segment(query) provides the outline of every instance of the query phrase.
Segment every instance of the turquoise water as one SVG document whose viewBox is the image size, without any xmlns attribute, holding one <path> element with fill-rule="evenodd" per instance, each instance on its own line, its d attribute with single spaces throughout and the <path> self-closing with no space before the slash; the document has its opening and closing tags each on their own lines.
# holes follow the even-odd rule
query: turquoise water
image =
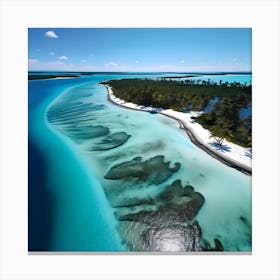
<svg viewBox="0 0 280 280">
<path fill-rule="evenodd" d="M 236 82 L 241 82 L 239 83 L 244 84 L 246 83 L 247 85 L 252 84 L 252 75 L 250 74 L 242 74 L 236 75 L 232 74 L 228 74 L 226 75 L 207 75 L 195 77 L 187 78 L 175 78 L 172 80 L 180 80 L 178 81 L 187 80 L 199 80 L 208 81 L 209 78 L 211 80 L 209 81 L 215 82 L 219 84 L 220 81 L 225 82 L 231 83 Z"/>
<path fill-rule="evenodd" d="M 44 194 L 49 194 L 51 198 L 45 209 L 40 209 L 40 206 L 32 210 L 41 212 L 48 211 L 47 220 L 46 216 L 31 220 L 36 224 L 29 225 L 29 234 L 36 233 L 32 235 L 34 239 L 43 238 L 48 238 L 49 242 L 43 246 L 41 240 L 35 242 L 29 241 L 29 245 L 34 244 L 37 246 L 29 246 L 29 250 L 50 251 L 121 251 L 125 250 L 121 244 L 121 241 L 115 227 L 116 223 L 101 186 L 94 174 L 89 168 L 85 158 L 81 158 L 75 146 L 67 139 L 50 127 L 46 119 L 46 113 L 47 107 L 53 98 L 57 97 L 61 92 L 77 83 L 74 79 L 68 80 L 31 81 L 29 85 L 29 138 L 38 148 L 46 164 L 45 189 Z M 47 225 L 51 230 L 46 237 L 44 232 L 33 230 L 41 224 L 44 224 L 48 220 L 49 221 Z M 37 162 L 29 162 L 29 169 L 34 173 L 39 172 Z M 45 94 L 45 99 L 42 101 L 37 101 L 37 97 L 33 98 L 33 95 L 40 95 Z M 41 200 L 41 197 L 34 197 L 29 193 L 29 204 L 32 204 L 30 197 Z M 79 80 L 78 85 L 87 81 L 87 79 Z M 44 90 L 40 90 L 42 82 Z M 39 184 L 34 187 L 38 188 Z"/>
<path fill-rule="evenodd" d="M 201 240 L 207 241 L 211 248 L 215 247 L 214 239 L 218 239 L 222 244 L 225 251 L 251 251 L 251 177 L 224 165 L 214 159 L 191 143 L 184 131 L 180 130 L 176 122 L 161 115 L 156 115 L 124 109 L 111 104 L 107 99 L 105 87 L 99 81 L 128 77 L 139 77 L 139 74 L 131 75 L 98 75 L 76 79 L 39 81 L 32 81 L 29 85 L 29 139 L 37 147 L 45 162 L 45 188 L 50 195 L 52 203 L 46 206 L 50 213 L 48 219 L 51 230 L 48 234 L 49 241 L 44 250 L 73 251 L 134 251 L 157 250 L 186 251 L 186 243 L 196 227 L 192 219 L 186 224 L 180 220 L 173 223 L 177 218 L 185 215 L 183 205 L 194 199 L 193 194 L 181 197 L 178 193 L 167 203 L 163 203 L 161 194 L 167 194 L 168 186 L 180 179 L 182 186 L 191 185 L 195 191 L 204 197 L 204 203 L 200 206 L 201 197 L 192 204 L 199 211 L 193 214 L 201 229 Z M 41 88 L 46 97 L 42 100 L 36 100 Z M 35 171 L 36 164 L 30 162 L 28 168 Z M 146 213 L 152 222 L 144 220 L 142 213 Z M 130 175 L 126 175 L 128 169 L 133 171 Z M 32 196 L 30 203 L 37 198 Z M 138 157 L 142 159 L 132 161 Z"/>
</svg>

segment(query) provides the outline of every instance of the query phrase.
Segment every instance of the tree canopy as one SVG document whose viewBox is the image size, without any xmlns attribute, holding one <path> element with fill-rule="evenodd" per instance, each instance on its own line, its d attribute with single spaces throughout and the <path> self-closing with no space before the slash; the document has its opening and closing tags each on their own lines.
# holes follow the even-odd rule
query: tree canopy
<svg viewBox="0 0 280 280">
<path fill-rule="evenodd" d="M 159 80 L 147 79 L 124 79 L 120 80 L 112 80 L 106 83 L 112 87 L 115 96 L 128 102 L 132 102 L 141 105 L 163 108 L 170 108 L 179 111 L 186 111 L 190 110 L 197 111 L 205 111 L 202 115 L 195 120 L 209 130 L 215 138 L 220 143 L 223 138 L 243 146 L 251 147 L 251 115 L 244 119 L 240 119 L 239 115 L 240 109 L 248 107 L 251 103 L 251 85 L 242 84 L 238 82 L 231 83 L 225 82 L 214 83 L 210 81 L 196 80 L 175 81 L 163 79 Z M 210 104 L 212 109 L 206 114 L 205 108 Z M 211 103 L 215 98 L 219 98 L 217 103 L 211 105 Z"/>
</svg>

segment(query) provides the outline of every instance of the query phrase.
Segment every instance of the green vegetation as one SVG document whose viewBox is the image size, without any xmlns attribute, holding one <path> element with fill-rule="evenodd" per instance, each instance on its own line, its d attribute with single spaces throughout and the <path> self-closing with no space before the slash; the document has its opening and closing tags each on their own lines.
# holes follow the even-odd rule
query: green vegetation
<svg viewBox="0 0 280 280">
<path fill-rule="evenodd" d="M 39 80 L 46 79 L 63 78 L 74 78 L 83 76 L 87 76 L 97 74 L 94 72 L 41 72 L 32 71 L 28 72 L 28 80 Z"/>
<path fill-rule="evenodd" d="M 205 112 L 195 120 L 204 127 L 210 130 L 212 135 L 217 143 L 221 145 L 224 139 L 246 147 L 251 147 L 251 116 L 244 119 L 239 119 L 239 113 L 240 109 L 245 108 L 251 104 L 251 85 L 247 86 L 236 82 L 232 83 L 213 83 L 209 81 L 196 80 L 174 81 L 169 80 L 133 79 L 125 79 L 121 80 L 112 80 L 107 82 L 113 89 L 114 95 L 124 100 L 141 105 L 163 108 L 170 108 L 179 111 L 186 111 L 190 110 L 197 111 L 204 111 L 207 105 L 211 104 L 215 97 L 218 101 L 212 107 L 211 111 L 207 113 Z"/>
<path fill-rule="evenodd" d="M 40 74 L 35 75 L 29 74 L 28 76 L 28 80 L 40 80 L 45 79 L 62 78 L 70 78 L 79 77 L 79 75 L 67 74 L 56 74 L 58 75 L 54 74 L 46 75 L 42 74 L 44 75 L 38 75 Z"/>
</svg>

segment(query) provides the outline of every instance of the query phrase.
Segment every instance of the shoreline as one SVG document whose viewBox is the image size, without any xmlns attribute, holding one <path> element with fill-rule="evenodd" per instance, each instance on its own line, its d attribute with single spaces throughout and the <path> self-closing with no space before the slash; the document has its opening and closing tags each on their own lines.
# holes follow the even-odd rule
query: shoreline
<svg viewBox="0 0 280 280">
<path fill-rule="evenodd" d="M 177 121 L 181 130 L 182 128 L 188 136 L 191 142 L 211 156 L 224 164 L 237 170 L 247 175 L 252 175 L 252 169 L 250 165 L 240 161 L 247 159 L 249 164 L 252 160 L 248 160 L 249 156 L 244 155 L 247 149 L 225 140 L 224 143 L 227 145 L 223 145 L 228 148 L 226 149 L 232 150 L 231 157 L 228 155 L 223 155 L 226 151 L 217 150 L 210 145 L 215 142 L 209 143 L 209 138 L 210 132 L 197 123 L 191 120 L 192 113 L 185 113 L 174 111 L 170 109 L 166 109 L 159 112 L 158 113 L 165 116 Z M 104 84 L 107 90 L 107 97 L 110 102 L 114 104 L 123 108 L 137 111 L 148 112 L 157 108 L 155 108 L 141 106 L 128 102 L 121 100 L 113 95 L 113 91 L 109 85 Z"/>
<path fill-rule="evenodd" d="M 45 77 L 35 78 L 31 77 L 30 79 L 28 76 L 28 81 L 36 81 L 47 80 L 62 79 L 67 79 L 78 78 L 81 76 L 58 76 L 56 77 Z"/>
</svg>

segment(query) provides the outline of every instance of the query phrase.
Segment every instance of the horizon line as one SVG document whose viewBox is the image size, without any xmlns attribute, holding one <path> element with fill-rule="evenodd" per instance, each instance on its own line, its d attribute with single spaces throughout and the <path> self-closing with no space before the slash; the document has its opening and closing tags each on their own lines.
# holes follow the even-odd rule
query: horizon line
<svg viewBox="0 0 280 280">
<path fill-rule="evenodd" d="M 70 70 L 72 71 L 54 70 L 28 70 L 28 74 L 30 72 L 54 72 L 59 73 L 57 72 L 66 73 L 180 73 L 184 74 L 195 73 L 204 73 L 202 74 L 209 73 L 245 73 L 252 74 L 252 71 L 181 71 L 183 72 L 179 71 L 78 71 Z"/>
</svg>

